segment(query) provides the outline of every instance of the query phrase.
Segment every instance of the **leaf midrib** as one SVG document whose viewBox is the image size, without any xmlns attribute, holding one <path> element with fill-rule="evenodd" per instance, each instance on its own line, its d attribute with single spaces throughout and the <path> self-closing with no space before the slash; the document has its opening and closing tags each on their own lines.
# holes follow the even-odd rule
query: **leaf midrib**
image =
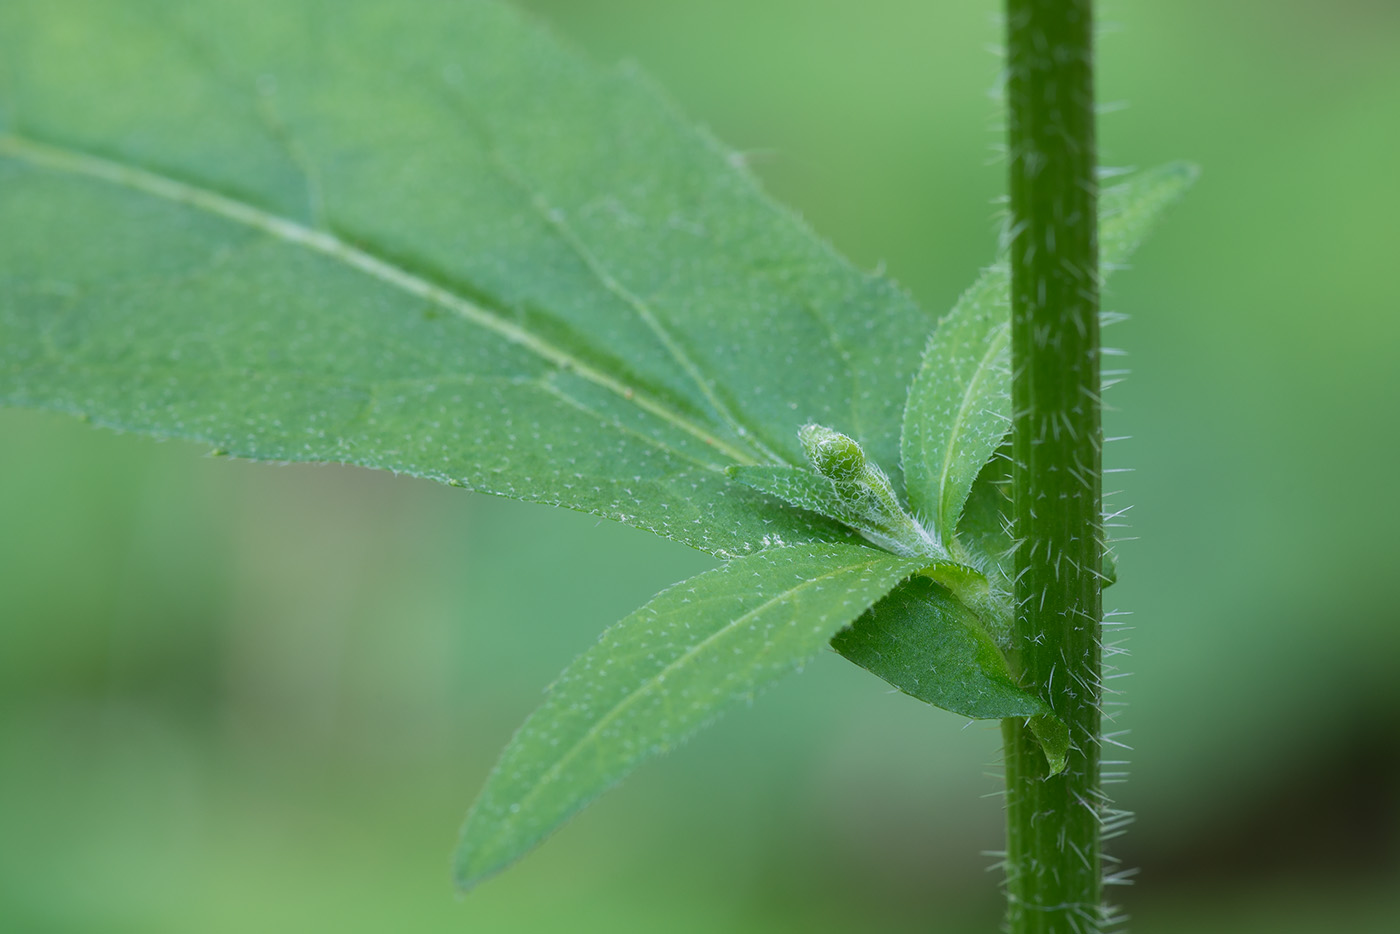
<svg viewBox="0 0 1400 934">
<path fill-rule="evenodd" d="M 662 322 L 646 301 L 622 284 L 587 246 L 559 211 L 555 210 L 543 195 L 525 180 L 485 129 L 480 119 L 474 121 L 483 146 L 498 174 L 519 193 L 535 214 L 584 265 L 601 286 L 631 311 L 654 336 L 712 408 L 731 429 L 771 461 L 782 462 L 782 458 L 764 444 L 756 432 L 745 425 L 717 393 L 678 340 Z"/>
<path fill-rule="evenodd" d="M 962 434 L 971 410 L 972 400 L 991 369 L 991 362 L 1005 349 L 1009 333 L 1009 324 L 998 328 L 984 353 L 979 359 L 960 401 L 958 409 L 953 419 L 940 471 L 938 510 L 942 527 L 937 530 L 946 540 L 951 538 L 960 516 L 952 513 L 951 505 L 948 501 L 950 478 L 956 455 L 962 450 L 957 442 Z M 966 502 L 966 492 L 963 498 Z"/>
<path fill-rule="evenodd" d="M 565 765 L 581 752 L 594 737 L 641 697 L 651 691 L 670 674 L 711 644 L 735 631 L 740 625 L 801 591 L 856 569 L 874 567 L 878 560 L 897 556 L 877 552 L 869 559 L 840 567 L 813 578 L 807 579 L 735 618 L 691 647 L 659 671 L 647 678 L 640 686 L 614 705 L 559 757 L 517 802 L 522 812 L 531 801 L 556 779 Z M 492 844 L 497 844 L 504 832 L 498 832 L 490 837 Z"/>
<path fill-rule="evenodd" d="M 750 454 L 726 442 L 663 403 L 627 385 L 523 327 L 422 276 L 416 275 L 369 251 L 349 244 L 335 236 L 216 192 L 132 165 L 10 133 L 0 134 L 0 154 L 44 169 L 92 178 L 200 210 L 242 224 L 331 259 L 452 312 L 468 322 L 484 328 L 533 353 L 558 368 L 574 372 L 628 402 L 690 434 L 740 464 L 752 465 L 759 462 Z"/>
</svg>

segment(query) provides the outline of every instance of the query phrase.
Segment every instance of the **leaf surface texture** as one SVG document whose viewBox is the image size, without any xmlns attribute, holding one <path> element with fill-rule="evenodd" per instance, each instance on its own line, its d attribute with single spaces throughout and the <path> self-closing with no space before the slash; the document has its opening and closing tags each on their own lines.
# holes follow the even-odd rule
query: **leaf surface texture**
<svg viewBox="0 0 1400 934">
<path fill-rule="evenodd" d="M 567 506 L 637 525 L 725 557 L 776 545 L 851 539 L 838 524 L 787 508 L 725 477 L 728 465 L 802 463 L 796 430 L 809 420 L 839 425 L 883 463 L 896 463 L 901 403 L 932 320 L 889 282 L 852 268 L 760 191 L 738 157 L 689 123 L 634 69 L 595 67 L 526 16 L 494 1 L 416 2 L 10 0 L 0 7 L 0 230 L 0 285 L 0 402 L 80 413 L 111 427 L 208 442 L 236 456 L 277 461 L 334 461 L 392 470 L 518 498 Z"/>
<path fill-rule="evenodd" d="M 931 335 L 918 373 L 910 389 L 904 417 L 902 456 L 910 505 L 945 541 L 952 538 L 975 480 L 1010 429 L 1010 277 L 1004 259 L 989 267 L 963 295 Z M 1157 218 L 1194 181 L 1197 171 L 1188 164 L 1173 163 L 1132 175 L 1124 181 L 1104 188 L 1100 200 L 1100 246 L 1102 267 L 1108 272 L 1125 264 Z"/>
<path fill-rule="evenodd" d="M 665 752 L 730 707 L 752 699 L 760 690 L 815 658 L 832 636 L 919 567 L 919 561 L 860 546 L 831 545 L 781 548 L 740 558 L 668 589 L 605 632 L 599 643 L 575 660 L 549 690 L 545 704 L 532 714 L 507 748 L 467 820 L 458 851 L 457 880 L 465 888 L 505 867 L 646 758 Z"/>
</svg>

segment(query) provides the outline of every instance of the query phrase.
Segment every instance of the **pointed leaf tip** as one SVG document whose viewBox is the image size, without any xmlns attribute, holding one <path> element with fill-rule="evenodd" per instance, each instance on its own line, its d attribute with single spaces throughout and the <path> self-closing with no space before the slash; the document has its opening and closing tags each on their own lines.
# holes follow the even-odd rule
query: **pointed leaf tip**
<svg viewBox="0 0 1400 934">
<path fill-rule="evenodd" d="M 951 540 L 955 528 L 961 533 L 963 512 L 977 477 L 995 453 L 1010 427 L 1010 275 L 1004 261 L 997 261 L 967 289 L 929 337 L 920 369 L 908 390 L 900 448 L 908 501 L 916 515 L 928 518 L 941 541 Z M 1198 167 L 1188 162 L 1174 162 L 1130 175 L 1103 186 L 1100 202 L 1100 244 L 1105 273 L 1127 261 L 1165 208 L 1177 200 L 1199 175 Z"/>
<path fill-rule="evenodd" d="M 454 863 L 455 882 L 467 891 L 513 863 L 643 761 L 675 746 L 731 707 L 746 700 L 816 657 L 831 637 L 923 563 L 859 545 L 783 546 L 743 557 L 670 588 L 602 634 L 599 643 L 570 664 L 503 753 L 464 825 Z"/>
</svg>

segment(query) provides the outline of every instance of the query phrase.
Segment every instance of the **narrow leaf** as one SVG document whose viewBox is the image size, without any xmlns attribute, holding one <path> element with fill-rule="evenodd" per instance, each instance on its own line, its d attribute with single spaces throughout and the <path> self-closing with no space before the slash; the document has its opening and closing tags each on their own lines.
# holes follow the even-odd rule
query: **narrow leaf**
<svg viewBox="0 0 1400 934">
<path fill-rule="evenodd" d="M 895 462 L 902 398 L 932 320 L 891 284 L 853 268 L 761 192 L 736 155 L 690 124 L 635 70 L 596 68 L 515 9 L 490 1 L 380 3 L 376 0 L 10 0 L 0 5 L 0 229 L 16 235 L 0 237 L 0 402 L 84 414 L 100 425 L 208 443 L 237 456 L 276 461 L 332 461 L 392 470 L 499 494 L 586 510 L 728 557 L 775 544 L 850 540 L 837 524 L 782 508 L 723 476 L 730 464 L 802 462 L 796 431 L 809 420 L 847 425 L 879 462 Z"/>
<path fill-rule="evenodd" d="M 1004 262 L 987 269 L 963 295 L 933 333 L 925 352 L 924 363 L 911 387 L 905 415 L 903 461 L 910 507 L 944 539 L 951 540 L 974 477 L 995 451 L 1009 427 L 1009 274 Z"/>
<path fill-rule="evenodd" d="M 779 498 L 796 507 L 830 517 L 853 527 L 863 520 L 864 514 L 857 504 L 842 496 L 835 482 L 808 469 L 788 466 L 740 466 L 728 468 L 729 476 L 743 485 Z"/>
<path fill-rule="evenodd" d="M 743 485 L 776 497 L 792 505 L 838 521 L 880 548 L 902 555 L 924 557 L 927 563 L 949 561 L 947 554 L 927 536 L 914 520 L 897 508 L 893 510 L 867 487 L 835 481 L 805 469 L 790 467 L 736 466 L 729 468 L 729 475 Z"/>
<path fill-rule="evenodd" d="M 919 562 L 860 546 L 779 548 L 741 558 L 675 586 L 605 632 L 600 642 L 568 667 L 506 749 L 468 817 L 456 857 L 457 883 L 465 889 L 503 869 L 643 760 L 669 750 L 725 710 L 747 700 L 785 674 L 801 668 L 822 650 L 829 638 L 916 569 Z"/>
<path fill-rule="evenodd" d="M 1121 183 L 1103 186 L 1099 203 L 1100 225 L 1099 233 L 1101 265 L 1106 273 L 1126 263 L 1166 209 L 1176 202 L 1199 177 L 1199 167 L 1186 162 L 1174 162 L 1128 175 Z"/>
<path fill-rule="evenodd" d="M 1004 259 L 986 270 L 963 295 L 930 337 L 920 370 L 910 388 L 904 419 L 902 457 L 910 506 L 946 543 L 957 527 L 974 480 L 1000 444 L 1010 426 L 1009 275 Z M 1193 166 L 1175 163 L 1136 174 L 1102 192 L 1100 235 L 1103 268 L 1108 271 L 1125 263 L 1155 219 L 1197 176 Z"/>
<path fill-rule="evenodd" d="M 728 475 L 745 485 L 780 498 L 793 505 L 830 517 L 857 531 L 877 546 L 901 555 L 924 556 L 931 562 L 949 562 L 947 552 L 903 509 L 886 474 L 876 465 L 871 463 L 860 445 L 848 436 L 819 425 L 807 425 L 801 433 L 812 470 L 783 466 L 730 466 Z"/>
</svg>

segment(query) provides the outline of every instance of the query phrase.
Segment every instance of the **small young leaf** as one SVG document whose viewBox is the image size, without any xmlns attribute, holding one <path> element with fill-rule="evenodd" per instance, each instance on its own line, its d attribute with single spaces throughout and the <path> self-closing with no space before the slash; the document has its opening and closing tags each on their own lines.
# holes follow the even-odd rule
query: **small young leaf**
<svg viewBox="0 0 1400 934">
<path fill-rule="evenodd" d="M 1044 702 L 1018 687 L 998 646 L 977 615 L 947 589 L 922 575 L 903 582 L 850 626 L 833 637 L 831 645 L 847 659 L 867 669 L 905 693 L 932 705 L 975 719 L 1027 718 L 1043 750 L 1052 775 L 1064 769 L 1070 739 L 1066 726 Z"/>
<path fill-rule="evenodd" d="M 1001 445 L 980 471 L 970 490 L 959 521 L 957 539 L 960 552 L 965 559 L 985 574 L 994 586 L 1009 594 L 1011 588 L 1012 566 L 1012 541 L 1006 517 L 1010 510 L 1010 447 L 1008 442 Z"/>
<path fill-rule="evenodd" d="M 750 488 L 776 497 L 796 507 L 835 519 L 853 528 L 863 520 L 865 514 L 838 490 L 835 482 L 808 469 L 788 466 L 736 466 L 728 468 L 727 473 L 732 479 Z"/>
<path fill-rule="evenodd" d="M 898 554 L 925 557 L 932 563 L 949 562 L 947 551 L 900 505 L 887 475 L 868 459 L 860 445 L 847 436 L 813 423 L 802 428 L 801 439 L 812 467 L 811 471 L 787 466 L 733 466 L 726 473 L 746 486 L 774 495 L 793 505 L 832 518 L 861 533 L 875 545 Z"/>
<path fill-rule="evenodd" d="M 1002 607 L 1012 574 L 1009 562 L 1013 542 L 1002 515 L 1008 462 L 995 456 L 1009 427 L 1009 273 L 1003 261 L 984 271 L 931 336 L 920 371 L 910 389 L 905 415 L 902 454 L 909 502 L 958 561 L 965 561 L 984 575 L 989 591 L 977 604 L 980 616 L 947 590 L 916 578 L 903 586 L 832 642 L 839 652 L 913 696 L 973 717 L 958 679 L 941 655 L 947 631 L 961 633 L 964 647 L 984 638 L 992 684 L 996 682 L 996 663 L 1009 684 L 1009 676 L 996 642 L 1010 627 L 1009 608 Z M 1197 177 L 1194 167 L 1178 163 L 1143 172 L 1102 192 L 1100 242 L 1105 271 L 1125 262 L 1157 217 Z M 1031 721 L 1053 771 L 1062 768 L 1068 740 L 1063 723 L 1044 710 Z M 1103 574 L 1109 582 L 1116 576 L 1111 556 L 1105 554 Z M 964 670 L 979 655 L 964 648 Z M 910 618 L 929 620 L 920 628 Z"/>
<path fill-rule="evenodd" d="M 986 270 L 962 296 L 930 337 L 921 367 L 910 389 L 904 417 L 902 459 L 906 480 L 906 494 L 912 509 L 944 543 L 953 538 L 974 480 L 1000 444 L 1010 425 L 1009 392 L 1009 272 L 1003 259 Z M 1193 166 L 1175 163 L 1136 174 L 1120 184 L 1102 190 L 1100 237 L 1103 269 L 1107 272 L 1125 262 L 1147 232 L 1155 218 L 1191 184 L 1197 173 Z"/>
<path fill-rule="evenodd" d="M 1051 713 L 1046 704 L 1016 686 L 1003 655 L 977 615 L 943 587 L 920 575 L 905 581 L 832 640 L 832 646 L 847 659 L 871 671 L 905 693 L 930 704 L 972 718 L 1028 717 Z"/>
<path fill-rule="evenodd" d="M 505 751 L 465 823 L 456 860 L 457 883 L 466 889 L 507 866 L 646 758 L 667 751 L 727 709 L 809 662 L 832 636 L 919 567 L 920 562 L 862 546 L 832 545 L 775 549 L 740 558 L 665 591 L 604 633 L 600 642 L 573 662 L 552 686 L 542 707 L 532 714 Z"/>
<path fill-rule="evenodd" d="M 1199 167 L 1186 162 L 1172 162 L 1126 176 L 1122 182 L 1101 188 L 1099 204 L 1100 225 L 1099 234 L 1101 264 L 1106 274 L 1126 263 L 1161 216 L 1164 210 L 1180 198 L 1199 176 Z"/>
</svg>

